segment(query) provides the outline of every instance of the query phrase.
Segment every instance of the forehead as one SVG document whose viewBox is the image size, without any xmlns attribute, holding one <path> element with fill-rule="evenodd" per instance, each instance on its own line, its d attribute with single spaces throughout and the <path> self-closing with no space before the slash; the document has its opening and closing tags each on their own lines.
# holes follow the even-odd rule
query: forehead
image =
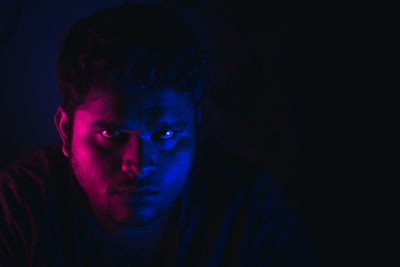
<svg viewBox="0 0 400 267">
<path fill-rule="evenodd" d="M 172 89 L 161 88 L 152 90 L 134 90 L 134 92 L 127 94 L 122 94 L 118 92 L 111 91 L 103 92 L 92 92 L 87 99 L 77 110 L 75 115 L 86 121 L 101 119 L 118 121 L 152 119 L 156 119 L 160 117 L 177 117 L 185 119 L 191 118 L 191 111 L 193 111 L 193 101 L 189 93 Z"/>
</svg>

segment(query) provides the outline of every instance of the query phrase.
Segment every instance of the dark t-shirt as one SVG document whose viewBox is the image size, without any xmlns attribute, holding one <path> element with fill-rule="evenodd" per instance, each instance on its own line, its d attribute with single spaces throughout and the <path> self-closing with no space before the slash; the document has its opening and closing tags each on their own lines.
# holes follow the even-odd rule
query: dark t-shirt
<svg viewBox="0 0 400 267">
<path fill-rule="evenodd" d="M 190 182 L 171 208 L 172 212 L 158 255 L 153 257 L 153 265 L 160 266 L 314 266 L 314 257 L 309 242 L 296 217 L 264 171 L 212 145 L 204 147 L 197 158 Z M 107 239 L 102 235 L 102 230 L 91 213 L 87 197 L 79 185 L 70 168 L 69 161 L 61 152 L 61 145 L 57 144 L 40 151 L 0 172 L 0 266 L 141 266 L 140 259 L 134 260 L 129 263 L 117 255 L 107 243 Z"/>
</svg>

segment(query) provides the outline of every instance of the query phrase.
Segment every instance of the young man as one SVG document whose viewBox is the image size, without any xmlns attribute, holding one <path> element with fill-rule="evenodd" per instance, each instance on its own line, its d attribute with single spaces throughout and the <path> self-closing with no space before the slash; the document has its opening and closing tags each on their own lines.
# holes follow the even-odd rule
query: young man
<svg viewBox="0 0 400 267">
<path fill-rule="evenodd" d="M 313 258 L 307 239 L 287 205 L 262 170 L 236 156 L 227 154 L 216 145 L 200 145 L 198 141 L 198 129 L 201 118 L 199 103 L 208 83 L 205 59 L 197 41 L 183 23 L 171 13 L 158 7 L 138 4 L 125 4 L 115 8 L 102 10 L 75 23 L 65 36 L 57 64 L 57 70 L 63 106 L 59 107 L 55 116 L 55 122 L 63 144 L 50 146 L 5 170 L 0 175 L 0 266 L 249 266 L 272 265 L 312 265 Z"/>
</svg>

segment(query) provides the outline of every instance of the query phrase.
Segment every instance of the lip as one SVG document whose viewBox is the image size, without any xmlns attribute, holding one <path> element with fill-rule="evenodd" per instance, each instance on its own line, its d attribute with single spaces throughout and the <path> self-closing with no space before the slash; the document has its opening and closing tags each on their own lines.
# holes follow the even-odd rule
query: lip
<svg viewBox="0 0 400 267">
<path fill-rule="evenodd" d="M 128 187 L 122 188 L 115 190 L 115 193 L 147 193 L 151 194 L 151 193 L 155 194 L 160 192 L 160 190 L 154 187 L 150 187 L 144 186 L 146 187 Z"/>
<path fill-rule="evenodd" d="M 124 188 L 118 189 L 113 193 L 124 199 L 146 199 L 155 197 L 161 191 L 157 189 L 152 187 L 139 187 L 141 188 L 134 187 L 130 187 L 128 188 Z"/>
</svg>

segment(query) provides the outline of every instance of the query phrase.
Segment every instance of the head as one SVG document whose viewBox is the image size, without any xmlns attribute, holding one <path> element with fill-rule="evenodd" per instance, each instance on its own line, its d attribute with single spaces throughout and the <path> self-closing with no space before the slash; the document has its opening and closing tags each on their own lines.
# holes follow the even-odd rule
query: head
<svg viewBox="0 0 400 267">
<path fill-rule="evenodd" d="M 75 23 L 66 34 L 57 63 L 58 81 L 63 103 L 58 109 L 55 118 L 56 125 L 63 142 L 63 154 L 68 157 L 77 180 L 89 198 L 91 206 L 114 223 L 133 227 L 146 225 L 158 218 L 173 204 L 188 182 L 197 148 L 197 132 L 200 115 L 199 103 L 207 85 L 206 64 L 198 43 L 186 26 L 177 17 L 165 10 L 154 6 L 139 4 L 124 4 L 115 8 L 98 11 L 94 14 Z"/>
</svg>

